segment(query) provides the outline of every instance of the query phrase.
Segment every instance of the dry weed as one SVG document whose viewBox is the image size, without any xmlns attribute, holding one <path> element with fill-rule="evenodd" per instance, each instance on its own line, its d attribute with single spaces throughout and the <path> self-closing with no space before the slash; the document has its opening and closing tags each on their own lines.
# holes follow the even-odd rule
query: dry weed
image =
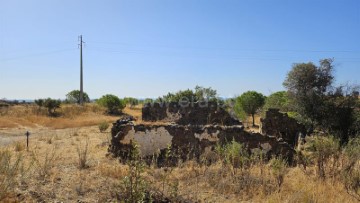
<svg viewBox="0 0 360 203">
<path fill-rule="evenodd" d="M 52 150 L 46 153 L 42 156 L 35 150 L 32 152 L 32 156 L 34 163 L 35 167 L 35 171 L 41 179 L 44 179 L 50 176 L 53 168 L 56 164 L 56 161 L 58 158 L 56 146 L 53 146 Z"/>
<path fill-rule="evenodd" d="M 84 145 L 83 147 L 81 141 L 77 146 L 78 164 L 79 169 L 84 169 L 89 167 L 88 163 L 89 149 L 89 140 L 87 137 Z"/>
</svg>

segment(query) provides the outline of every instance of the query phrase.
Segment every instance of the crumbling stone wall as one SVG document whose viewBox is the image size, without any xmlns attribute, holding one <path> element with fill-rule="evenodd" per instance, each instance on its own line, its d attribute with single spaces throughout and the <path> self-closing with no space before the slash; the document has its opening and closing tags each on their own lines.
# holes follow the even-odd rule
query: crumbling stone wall
<svg viewBox="0 0 360 203">
<path fill-rule="evenodd" d="M 261 119 L 262 124 L 262 128 L 261 129 L 262 133 L 269 136 L 273 136 L 288 143 L 290 146 L 295 147 L 300 136 L 304 137 L 306 134 L 306 129 L 304 125 L 300 124 L 294 119 L 289 117 L 286 113 L 282 113 L 277 109 L 269 109 L 266 113 L 266 117 Z"/>
<path fill-rule="evenodd" d="M 224 144 L 233 140 L 245 144 L 250 152 L 256 149 L 261 149 L 268 158 L 274 155 L 280 155 L 287 158 L 292 163 L 294 151 L 287 143 L 277 141 L 276 138 L 262 135 L 258 133 L 251 133 L 244 131 L 243 126 L 197 125 L 181 125 L 175 124 L 153 125 L 136 125 L 129 119 L 116 121 L 113 126 L 112 131 L 112 139 L 109 149 L 114 155 L 123 159 L 127 159 L 132 149 L 132 142 L 136 142 L 145 160 L 151 161 L 155 160 L 159 166 L 168 165 L 175 165 L 179 160 L 184 161 L 191 159 L 199 160 L 201 155 L 207 152 L 213 152 L 217 143 Z M 166 151 L 170 145 L 171 155 L 170 159 L 165 160 Z"/>
<path fill-rule="evenodd" d="M 237 125 L 243 125 L 240 121 L 233 117 L 224 109 L 215 102 L 199 102 L 183 104 L 179 103 L 171 102 L 173 103 L 149 103 L 145 105 L 142 109 L 142 121 L 165 121 L 174 122 L 180 125 L 200 125 L 215 124 L 228 126 Z"/>
</svg>

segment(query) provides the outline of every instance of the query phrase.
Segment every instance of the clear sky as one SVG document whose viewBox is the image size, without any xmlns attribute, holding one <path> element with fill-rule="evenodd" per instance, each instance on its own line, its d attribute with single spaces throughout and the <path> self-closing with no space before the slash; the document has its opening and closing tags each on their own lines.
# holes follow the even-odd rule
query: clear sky
<svg viewBox="0 0 360 203">
<path fill-rule="evenodd" d="M 240 94 L 248 90 L 258 91 L 266 95 L 283 89 L 282 83 L 293 63 L 312 61 L 316 63 L 323 58 L 335 58 L 336 70 L 335 74 L 338 83 L 359 83 L 360 69 L 360 0 L 354 0 L 125 0 L 0 0 L 0 98 L 17 99 L 33 99 L 46 97 L 65 98 L 66 93 L 74 89 L 79 89 L 79 60 L 78 35 L 82 34 L 85 42 L 84 53 L 84 89 L 92 99 L 111 92 L 120 97 L 129 96 L 141 98 L 159 96 L 176 90 L 192 88 L 198 85 L 215 88 L 221 96 L 228 97 Z"/>
</svg>

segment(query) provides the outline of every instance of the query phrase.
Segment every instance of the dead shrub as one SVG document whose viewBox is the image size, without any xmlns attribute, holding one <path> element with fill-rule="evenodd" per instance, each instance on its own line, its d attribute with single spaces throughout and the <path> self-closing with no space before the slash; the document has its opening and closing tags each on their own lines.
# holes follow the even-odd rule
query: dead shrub
<svg viewBox="0 0 360 203">
<path fill-rule="evenodd" d="M 15 151 L 18 152 L 22 151 L 26 148 L 25 143 L 23 143 L 19 141 L 17 142 L 15 142 Z"/>
<path fill-rule="evenodd" d="M 14 158 L 11 152 L 7 150 L 3 151 L 0 151 L 0 201 L 5 198 L 12 192 L 16 185 L 17 179 L 16 180 L 16 175 L 21 171 L 22 163 L 22 157 L 23 156 L 19 155 Z"/>
<path fill-rule="evenodd" d="M 55 165 L 55 161 L 57 160 L 56 147 L 54 146 L 50 152 L 45 153 L 43 158 L 40 157 L 37 151 L 33 151 L 32 155 L 35 168 L 35 171 L 41 179 L 44 179 L 50 176 L 52 170 Z"/>
<path fill-rule="evenodd" d="M 102 133 L 106 131 L 109 127 L 109 123 L 105 121 L 104 121 L 102 122 L 98 125 L 98 127 L 100 132 Z"/>
<path fill-rule="evenodd" d="M 81 146 L 81 141 L 77 146 L 78 161 L 78 165 L 79 169 L 84 169 L 89 167 L 88 163 L 89 147 L 89 141 L 87 137 L 84 146 Z"/>
<path fill-rule="evenodd" d="M 103 165 L 99 165 L 99 171 L 101 175 L 107 177 L 115 179 L 121 179 L 125 177 L 128 173 L 128 170 L 124 167 L 121 165 L 109 165 L 101 164 Z"/>
</svg>

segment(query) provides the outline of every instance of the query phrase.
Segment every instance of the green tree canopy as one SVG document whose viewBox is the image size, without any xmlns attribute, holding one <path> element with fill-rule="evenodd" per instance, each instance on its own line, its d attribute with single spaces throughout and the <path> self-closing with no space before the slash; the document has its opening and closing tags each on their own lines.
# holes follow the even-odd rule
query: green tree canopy
<svg viewBox="0 0 360 203">
<path fill-rule="evenodd" d="M 311 133 L 313 128 L 320 128 L 340 138 L 342 144 L 347 142 L 349 135 L 359 133 L 350 131 L 356 123 L 356 119 L 355 118 L 357 109 L 356 107 L 358 99 L 358 88 L 355 86 L 345 85 L 337 87 L 332 86 L 334 80 L 333 71 L 333 59 L 324 59 L 319 61 L 321 65 L 317 66 L 312 63 L 306 63 L 294 64 L 291 71 L 288 74 L 283 84 L 287 90 L 290 103 L 289 107 L 299 115 L 298 119 L 309 127 Z"/>
<path fill-rule="evenodd" d="M 43 106 L 48 109 L 48 112 L 50 116 L 52 116 L 56 115 L 56 109 L 60 108 L 61 102 L 62 101 L 54 99 L 48 98 L 47 99 L 43 99 Z"/>
<path fill-rule="evenodd" d="M 66 102 L 72 103 L 76 103 L 80 104 L 80 91 L 78 90 L 74 90 L 70 92 L 66 95 Z M 89 103 L 90 101 L 90 99 L 87 93 L 85 92 L 83 92 L 83 102 L 85 103 Z"/>
<path fill-rule="evenodd" d="M 189 102 L 208 101 L 219 102 L 219 100 L 217 97 L 217 91 L 211 88 L 212 87 L 205 88 L 200 86 L 196 86 L 194 91 L 190 89 L 185 90 L 181 90 L 175 93 L 170 93 L 170 92 L 162 97 L 160 97 L 155 101 L 158 102 Z"/>
<path fill-rule="evenodd" d="M 97 104 L 99 104 L 99 105 L 107 108 L 107 112 L 110 114 L 117 114 L 121 112 L 125 107 L 126 106 L 125 102 L 118 97 L 114 95 L 110 94 L 107 94 L 101 97 L 101 98 L 97 100 Z"/>
<path fill-rule="evenodd" d="M 198 101 L 204 100 L 209 101 L 218 101 L 217 95 L 217 91 L 211 88 L 212 87 L 205 88 L 197 85 L 195 88 L 195 93 L 194 93 L 197 100 Z"/>
<path fill-rule="evenodd" d="M 266 97 L 260 93 L 259 93 L 255 91 L 249 91 L 242 94 L 242 95 L 236 98 L 236 103 L 237 109 L 241 109 L 247 114 L 251 115 L 252 117 L 253 122 L 252 122 L 254 127 L 255 125 L 255 115 L 258 110 L 264 105 Z"/>
<path fill-rule="evenodd" d="M 44 103 L 44 99 L 35 99 L 34 102 L 37 106 L 38 105 L 39 108 L 43 107 Z"/>
<path fill-rule="evenodd" d="M 286 91 L 280 91 L 273 93 L 266 98 L 265 103 L 263 108 L 265 112 L 267 110 L 270 108 L 275 108 L 281 110 L 279 111 L 287 112 L 288 110 L 289 100 Z"/>
<path fill-rule="evenodd" d="M 324 112 L 324 103 L 327 92 L 331 89 L 331 87 L 334 78 L 332 74 L 333 68 L 332 59 L 324 59 L 320 61 L 320 66 L 318 67 L 312 63 L 304 63 L 294 64 L 291 71 L 288 74 L 283 84 L 288 91 L 288 95 L 291 102 L 291 108 L 297 112 L 305 118 L 304 120 L 309 120 L 313 125 L 316 122 L 320 122 L 323 118 Z"/>
<path fill-rule="evenodd" d="M 139 104 L 139 100 L 135 98 L 131 97 L 126 97 L 123 99 L 126 105 L 130 105 L 130 108 L 134 108 L 133 107 Z"/>
</svg>

